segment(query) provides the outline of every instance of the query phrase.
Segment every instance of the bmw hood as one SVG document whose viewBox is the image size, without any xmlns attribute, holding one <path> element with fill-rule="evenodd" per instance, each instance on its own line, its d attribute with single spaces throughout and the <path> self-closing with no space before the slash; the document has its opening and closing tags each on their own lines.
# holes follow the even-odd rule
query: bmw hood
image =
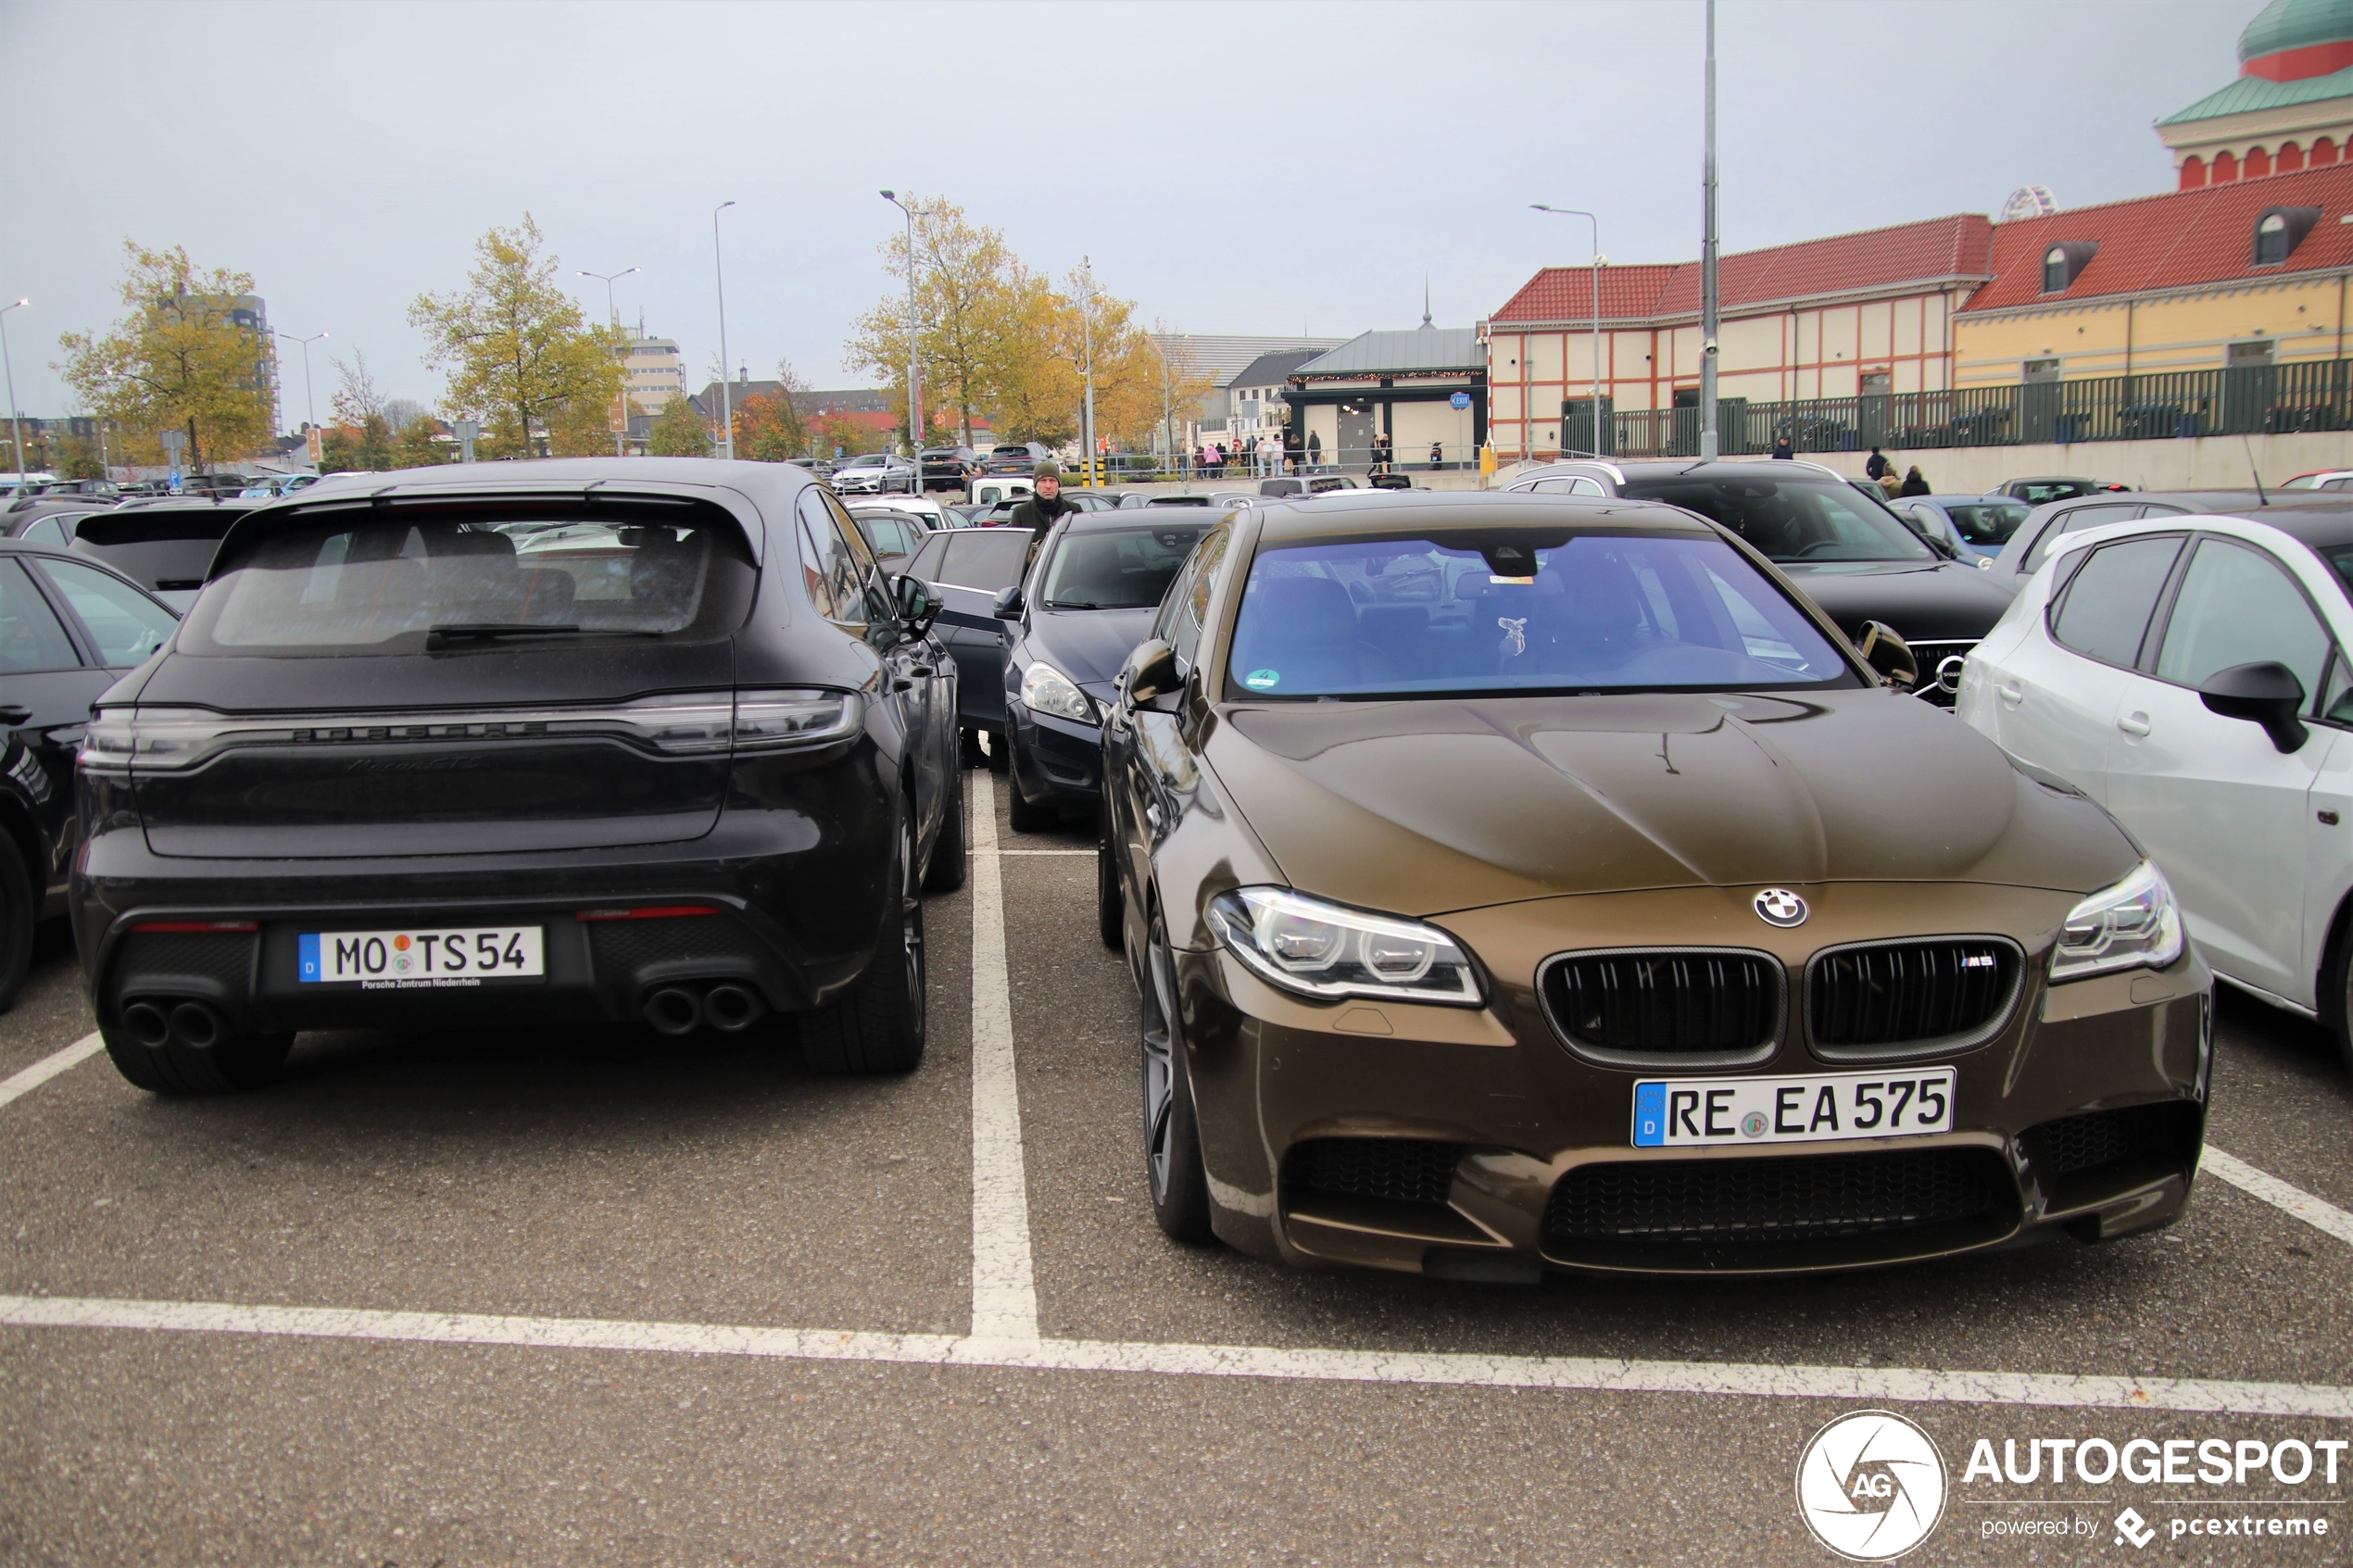
<svg viewBox="0 0 2353 1568">
<path fill-rule="evenodd" d="M 1845 881 L 1976 882 L 2089 893 L 2121 877 L 2139 859 L 2133 845 L 2094 803 L 2020 772 L 1993 743 L 1927 703 L 1874 689 L 1792 696 L 1760 695 L 1528 697 L 1230 707 L 1220 713 L 1206 750 L 1214 775 L 1292 886 L 1345 902 L 1419 916 L 1562 894 Z"/>
<path fill-rule="evenodd" d="M 1083 611 L 1039 609 L 1032 615 L 1026 640 L 1029 655 L 1052 666 L 1091 695 L 1107 700 L 1113 683 L 1135 646 L 1149 635 L 1157 608 Z"/>
</svg>

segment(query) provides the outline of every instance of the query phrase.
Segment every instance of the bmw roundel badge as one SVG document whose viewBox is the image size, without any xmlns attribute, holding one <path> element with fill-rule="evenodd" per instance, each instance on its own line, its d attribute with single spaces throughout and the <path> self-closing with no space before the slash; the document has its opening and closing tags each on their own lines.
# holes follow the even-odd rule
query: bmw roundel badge
<svg viewBox="0 0 2353 1568">
<path fill-rule="evenodd" d="M 1809 910 L 1806 901 L 1794 892 L 1780 888 L 1768 888 L 1756 894 L 1753 902 L 1757 916 L 1775 927 L 1791 928 L 1802 924 L 1807 918 Z"/>
</svg>

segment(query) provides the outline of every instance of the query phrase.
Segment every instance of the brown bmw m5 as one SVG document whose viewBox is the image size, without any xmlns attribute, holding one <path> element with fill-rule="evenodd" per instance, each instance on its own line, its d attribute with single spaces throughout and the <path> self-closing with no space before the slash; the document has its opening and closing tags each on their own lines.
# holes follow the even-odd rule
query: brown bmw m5
<svg viewBox="0 0 2353 1568">
<path fill-rule="evenodd" d="M 1893 636 L 1860 653 L 1760 555 L 1707 520 L 1660 504 L 1547 496 L 1396 495 L 1320 498 L 1237 511 L 1205 535 L 1128 662 L 1106 729 L 1101 924 L 1139 981 L 1146 1173 L 1163 1229 L 1300 1264 L 1365 1266 L 1464 1278 L 1531 1279 L 1541 1270 L 1757 1273 L 1892 1263 L 2059 1236 L 2099 1242 L 2163 1225 L 2183 1211 L 2199 1160 L 2210 1056 L 2209 984 L 2162 877 L 2101 808 L 1898 688 L 1909 656 Z"/>
</svg>

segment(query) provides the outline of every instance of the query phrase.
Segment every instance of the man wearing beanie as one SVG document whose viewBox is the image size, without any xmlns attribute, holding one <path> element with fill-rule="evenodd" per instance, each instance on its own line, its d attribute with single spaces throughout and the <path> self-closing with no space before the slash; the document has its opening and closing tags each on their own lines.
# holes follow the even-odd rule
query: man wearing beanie
<svg viewBox="0 0 2353 1568">
<path fill-rule="evenodd" d="M 1015 505 L 1007 520 L 1006 526 L 1034 528 L 1039 540 L 1059 519 L 1080 509 L 1060 495 L 1059 466 L 1050 460 L 1037 463 L 1033 480 L 1035 494 Z"/>
</svg>

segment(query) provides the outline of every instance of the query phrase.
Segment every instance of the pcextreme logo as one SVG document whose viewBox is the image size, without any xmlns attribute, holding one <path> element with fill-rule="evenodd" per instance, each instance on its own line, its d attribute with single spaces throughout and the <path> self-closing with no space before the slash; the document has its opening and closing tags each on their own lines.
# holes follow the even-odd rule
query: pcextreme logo
<svg viewBox="0 0 2353 1568">
<path fill-rule="evenodd" d="M 1823 1426 L 1805 1448 L 1797 1470 L 1796 1495 L 1800 1514 L 1816 1538 L 1829 1549 L 1854 1562 L 1893 1561 L 1910 1551 L 1933 1531 L 1944 1510 L 1948 1483 L 1944 1461 L 1931 1438 L 1919 1425 L 1894 1412 L 1873 1410 L 1846 1414 Z"/>
</svg>

